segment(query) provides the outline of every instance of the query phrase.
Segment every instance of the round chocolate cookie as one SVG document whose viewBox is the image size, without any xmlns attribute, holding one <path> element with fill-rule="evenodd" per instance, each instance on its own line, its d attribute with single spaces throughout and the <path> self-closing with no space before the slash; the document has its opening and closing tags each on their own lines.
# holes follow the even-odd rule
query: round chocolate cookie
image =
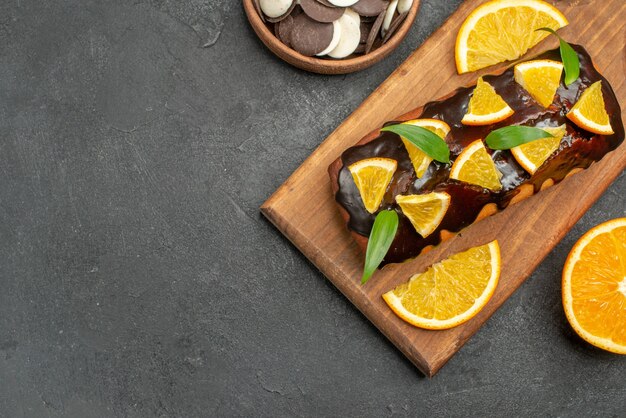
<svg viewBox="0 0 626 418">
<path fill-rule="evenodd" d="M 330 44 L 333 39 L 333 35 L 334 31 L 332 23 L 326 23 L 318 22 L 312 19 L 305 13 L 296 16 L 293 20 L 293 27 L 291 32 L 290 41 L 292 48 L 298 52 L 306 56 L 313 56 L 325 50 Z"/>
<path fill-rule="evenodd" d="M 328 54 L 334 50 L 337 46 L 341 38 L 341 25 L 339 24 L 339 20 L 332 22 L 333 28 L 333 38 L 327 48 L 323 51 L 315 55 L 319 56 L 323 56 Z"/>
<path fill-rule="evenodd" d="M 319 22 L 330 23 L 340 18 L 343 14 L 345 10 L 344 8 L 330 7 L 324 5 L 316 0 L 301 0 L 300 4 L 304 12 L 310 17 L 315 20 Z"/>
<path fill-rule="evenodd" d="M 296 5 L 296 1 L 294 0 L 289 7 L 289 9 L 282 15 L 274 18 L 266 17 L 266 20 L 271 23 L 276 23 L 281 21 L 291 14 L 294 9 Z"/>
<path fill-rule="evenodd" d="M 327 54 L 333 58 L 340 59 L 348 57 L 358 48 L 360 41 L 360 25 L 359 16 L 354 12 L 348 9 L 344 15 L 337 21 L 340 27 L 341 32 L 339 42 L 335 48 Z"/>
<path fill-rule="evenodd" d="M 386 9 L 389 4 L 389 2 L 385 0 L 360 0 L 351 7 L 351 8 L 360 15 L 369 17 L 373 16 L 377 16 Z"/>
<path fill-rule="evenodd" d="M 366 54 L 370 52 L 373 46 L 377 36 L 381 28 L 386 15 L 386 11 L 382 11 L 374 22 L 372 26 L 366 42 L 366 46 L 365 51 Z"/>
<path fill-rule="evenodd" d="M 267 18 L 275 19 L 290 13 L 294 6 L 296 2 L 295 0 L 259 0 L 259 5 L 261 10 Z"/>
<path fill-rule="evenodd" d="M 399 14 L 402 14 L 409 11 L 413 4 L 413 0 L 399 0 L 397 10 Z"/>
<path fill-rule="evenodd" d="M 396 14 L 397 7 L 398 3 L 398 0 L 392 0 L 387 9 L 381 30 L 381 36 L 384 37 L 389 29 L 391 25 L 393 19 Z"/>
<path fill-rule="evenodd" d="M 294 23 L 294 19 L 291 15 L 276 24 L 277 30 L 276 28 L 277 36 L 286 46 L 291 47 L 291 42 L 290 37 L 293 29 Z"/>
</svg>

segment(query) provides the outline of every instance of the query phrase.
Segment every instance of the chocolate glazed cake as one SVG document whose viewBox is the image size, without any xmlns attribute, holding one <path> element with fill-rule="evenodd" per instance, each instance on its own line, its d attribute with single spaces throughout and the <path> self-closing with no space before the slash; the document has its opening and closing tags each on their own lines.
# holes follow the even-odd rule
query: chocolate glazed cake
<svg viewBox="0 0 626 418">
<path fill-rule="evenodd" d="M 502 74 L 483 77 L 516 113 L 498 124 L 483 126 L 467 126 L 460 123 L 465 114 L 474 86 L 459 89 L 442 100 L 430 103 L 387 125 L 419 118 L 430 118 L 444 120 L 452 128 L 446 140 L 450 150 L 451 163 L 445 164 L 433 161 L 422 178 L 417 178 L 405 147 L 399 136 L 390 132 L 373 132 L 364 138 L 355 146 L 348 149 L 329 168 L 332 186 L 341 212 L 358 244 L 364 251 L 376 215 L 366 211 L 348 166 L 365 158 L 384 157 L 396 160 L 398 166 L 378 210 L 392 209 L 398 213 L 400 221 L 396 237 L 382 264 L 401 262 L 417 256 L 426 248 L 438 244 L 448 237 L 475 222 L 564 179 L 570 173 L 585 169 L 621 144 L 625 137 L 620 108 L 611 86 L 594 67 L 589 55 L 582 47 L 573 45 L 580 59 L 580 78 L 566 87 L 562 81 L 552 105 L 546 109 L 535 101 L 514 79 L 513 66 Z M 567 132 L 558 148 L 532 176 L 517 163 L 509 150 L 488 150 L 501 174 L 502 190 L 496 192 L 449 178 L 451 164 L 463 149 L 476 139 L 484 139 L 492 130 L 511 125 L 521 125 L 539 127 L 556 127 L 565 124 Z M 395 202 L 395 195 L 422 194 L 433 192 L 447 192 L 451 197 L 450 206 L 437 230 L 426 238 L 419 235 Z M 586 131 L 567 119 L 566 115 L 587 87 L 602 79 L 602 92 L 614 135 L 599 135 Z M 536 59 L 561 60 L 558 49 L 544 53 Z"/>
</svg>

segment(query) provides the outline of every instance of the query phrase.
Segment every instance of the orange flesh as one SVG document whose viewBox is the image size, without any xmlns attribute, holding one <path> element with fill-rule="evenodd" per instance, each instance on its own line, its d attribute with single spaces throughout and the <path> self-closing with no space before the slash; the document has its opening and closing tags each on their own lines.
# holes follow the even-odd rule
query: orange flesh
<svg viewBox="0 0 626 418">
<path fill-rule="evenodd" d="M 581 327 L 595 336 L 613 340 L 617 344 L 626 345 L 626 227 L 620 227 L 596 237 L 585 247 L 573 269 L 571 277 L 571 288 L 573 303 L 573 309 L 577 320 Z"/>
</svg>

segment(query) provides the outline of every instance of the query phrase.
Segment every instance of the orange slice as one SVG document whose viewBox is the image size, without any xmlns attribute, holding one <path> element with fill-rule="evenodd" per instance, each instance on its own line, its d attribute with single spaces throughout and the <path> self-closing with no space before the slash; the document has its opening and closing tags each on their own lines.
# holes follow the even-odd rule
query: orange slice
<svg viewBox="0 0 626 418">
<path fill-rule="evenodd" d="M 626 218 L 619 218 L 602 224 L 593 228 L 580 238 L 569 254 L 563 271 L 562 290 L 563 305 L 568 321 L 578 335 L 591 344 L 608 351 L 626 355 Z"/>
<path fill-rule="evenodd" d="M 567 115 L 567 117 L 580 127 L 591 132 L 603 135 L 612 135 L 614 132 L 611 126 L 608 113 L 607 113 L 602 93 L 602 81 L 597 81 L 586 89 Z"/>
<path fill-rule="evenodd" d="M 441 223 L 449 207 L 451 198 L 450 195 L 444 192 L 433 192 L 428 194 L 416 195 L 400 195 L 396 196 L 396 200 L 405 216 L 408 218 L 418 233 L 425 238 L 433 233 Z"/>
<path fill-rule="evenodd" d="M 543 138 L 512 148 L 511 152 L 520 165 L 531 174 L 534 174 L 538 169 L 559 147 L 560 143 L 566 132 L 565 124 L 558 127 L 542 127 L 541 129 L 553 135 L 553 137 Z"/>
<path fill-rule="evenodd" d="M 474 317 L 489 301 L 497 286 L 501 267 L 500 250 L 497 240 L 488 244 L 470 249 L 431 266 L 426 272 L 414 275 L 409 281 L 382 295 L 382 297 L 395 314 L 405 321 L 417 327 L 429 329 L 448 329 L 463 323 Z"/>
<path fill-rule="evenodd" d="M 428 168 L 433 159 L 403 137 L 401 138 L 406 148 L 418 178 L 422 177 Z M 434 119 L 417 119 L 408 121 L 403 123 L 425 128 L 429 130 L 444 139 L 450 131 L 450 126 L 446 123 L 440 120 Z"/>
<path fill-rule="evenodd" d="M 495 164 L 488 153 L 482 141 L 479 139 L 470 144 L 466 149 L 464 149 L 454 162 L 451 169 L 450 178 L 476 185 L 495 191 L 501 190 L 502 186 L 500 182 L 501 175 L 496 168 Z"/>
<path fill-rule="evenodd" d="M 468 111 L 462 119 L 462 123 L 466 125 L 487 125 L 499 122 L 511 116 L 514 112 L 512 108 L 508 105 L 489 83 L 485 82 L 482 77 L 478 79 L 477 84 L 470 99 L 468 106 Z"/>
<path fill-rule="evenodd" d="M 456 63 L 459 74 L 484 68 L 501 62 L 517 59 L 550 34 L 544 31 L 535 32 L 538 28 L 546 27 L 556 30 L 567 25 L 568 21 L 560 11 L 545 1 L 535 0 L 493 0 L 485 3 L 478 7 L 469 15 L 460 28 L 456 41 L 455 54 Z"/>
<path fill-rule="evenodd" d="M 356 162 L 348 167 L 359 191 L 364 205 L 367 211 L 373 214 L 378 210 L 388 186 L 397 168 L 397 161 L 387 158 L 371 158 Z"/>
<path fill-rule="evenodd" d="M 533 60 L 515 65 L 514 73 L 515 81 L 519 84 L 538 102 L 546 109 L 553 103 L 555 95 L 559 86 L 564 66 L 561 62 L 550 60 Z"/>
</svg>

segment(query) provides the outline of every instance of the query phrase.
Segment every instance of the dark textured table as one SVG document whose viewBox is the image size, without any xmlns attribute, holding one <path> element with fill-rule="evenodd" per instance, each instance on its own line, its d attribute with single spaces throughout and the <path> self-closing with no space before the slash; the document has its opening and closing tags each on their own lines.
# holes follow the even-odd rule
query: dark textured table
<svg viewBox="0 0 626 418">
<path fill-rule="evenodd" d="M 626 359 L 588 346 L 573 333 L 564 317 L 560 300 L 560 271 L 569 250 L 584 231 L 601 221 L 625 215 L 626 178 L 623 174 L 523 286 L 433 380 L 425 379 L 312 265 L 259 214 L 258 207 L 344 118 L 452 13 L 461 1 L 425 0 L 416 24 L 400 48 L 383 63 L 355 75 L 329 77 L 307 74 L 278 61 L 253 35 L 238 0 L 64 1 L 4 0 L 0 5 L 0 417 L 374 416 L 516 416 L 623 416 L 626 406 Z"/>
</svg>

